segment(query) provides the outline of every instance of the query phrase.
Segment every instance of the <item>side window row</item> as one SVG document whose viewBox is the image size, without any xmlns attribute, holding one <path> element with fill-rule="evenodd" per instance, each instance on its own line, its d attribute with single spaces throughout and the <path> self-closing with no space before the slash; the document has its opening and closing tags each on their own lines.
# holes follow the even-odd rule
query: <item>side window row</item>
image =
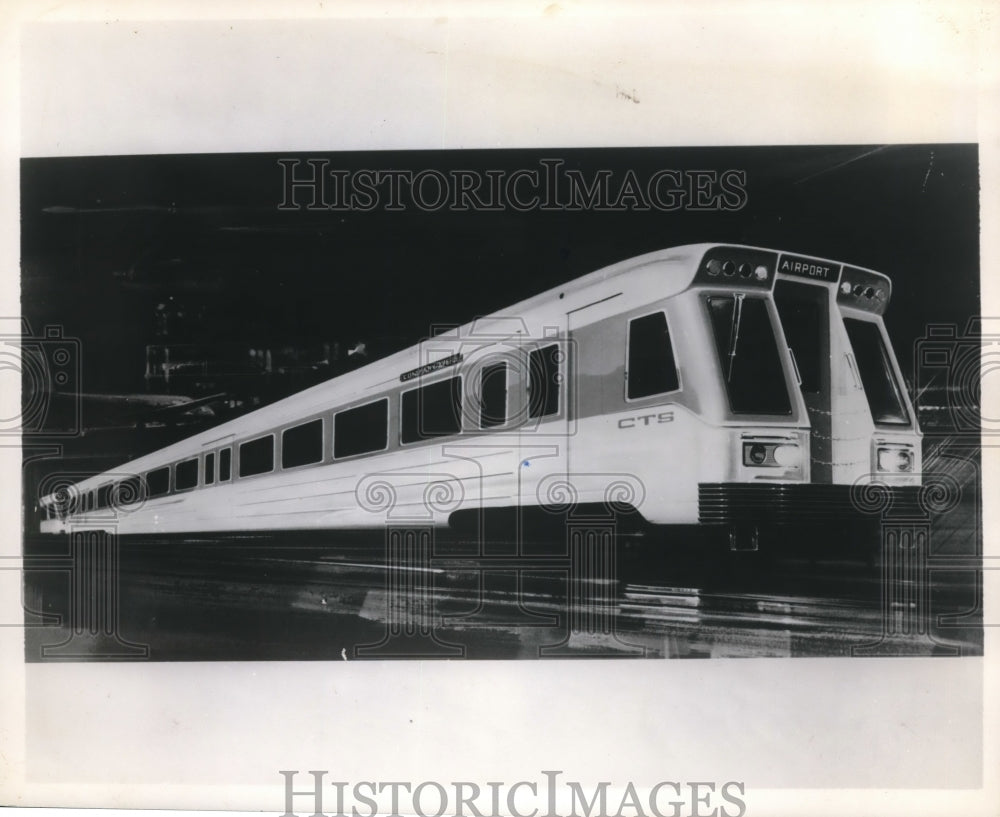
<svg viewBox="0 0 1000 817">
<path fill-rule="evenodd" d="M 457 376 L 403 392 L 400 398 L 400 443 L 407 444 L 461 433 L 463 424 L 463 377 Z M 333 414 L 333 458 L 339 459 L 386 450 L 389 443 L 389 401 L 387 397 Z M 560 405 L 559 345 L 553 344 L 529 352 L 527 392 L 529 418 L 540 418 L 558 413 Z M 504 425 L 508 420 L 508 363 L 496 363 L 482 368 L 477 385 L 479 401 L 478 427 L 486 430 Z M 322 417 L 281 430 L 281 469 L 288 469 L 322 462 L 324 458 L 324 433 Z M 146 496 L 153 498 L 194 489 L 199 485 L 200 458 L 196 456 L 151 470 L 145 474 Z M 242 478 L 275 471 L 275 434 L 270 433 L 238 444 L 238 476 Z M 232 478 L 232 446 L 204 454 L 203 486 L 226 482 Z M 117 492 L 115 501 L 126 504 L 141 495 L 139 477 L 131 477 L 113 486 L 109 483 L 97 489 L 96 507 L 103 508 L 111 504 L 112 491 Z M 93 510 L 95 497 L 91 492 L 84 495 L 80 510 Z"/>
<path fill-rule="evenodd" d="M 666 314 L 660 311 L 629 320 L 626 358 L 626 399 L 633 400 L 678 390 L 680 385 Z M 462 377 L 455 377 L 403 392 L 400 401 L 401 420 L 400 443 L 407 444 L 460 433 L 462 428 Z M 333 420 L 333 457 L 338 459 L 385 450 L 388 446 L 388 397 L 335 413 Z M 539 418 L 558 413 L 560 396 L 560 348 L 554 344 L 530 352 L 528 362 L 528 418 Z M 479 401 L 478 427 L 485 430 L 504 425 L 508 419 L 508 364 L 496 363 L 482 368 L 477 385 Z M 320 417 L 281 431 L 281 468 L 286 469 L 323 462 L 323 422 Z M 239 444 L 239 477 L 246 477 L 273 471 L 275 466 L 274 434 L 268 434 Z M 76 503 L 77 510 L 86 511 L 107 507 L 113 502 L 141 496 L 138 476 L 113 485 L 109 483 L 82 495 Z M 204 455 L 204 485 L 230 481 L 232 474 L 232 447 L 227 447 Z M 198 456 L 174 464 L 174 491 L 186 491 L 198 486 L 199 462 Z M 146 473 L 147 496 L 158 497 L 171 493 L 170 465 Z"/>
<path fill-rule="evenodd" d="M 461 433 L 463 424 L 462 377 L 455 377 L 405 392 L 401 399 L 401 426 L 400 441 L 404 444 Z M 527 415 L 530 420 L 558 414 L 560 407 L 561 377 L 559 369 L 563 354 L 556 343 L 530 352 L 528 358 L 527 399 Z M 478 398 L 478 428 L 487 429 L 502 426 L 510 419 L 508 411 L 508 363 L 497 363 L 483 367 L 474 388 Z"/>
<path fill-rule="evenodd" d="M 665 313 L 660 311 L 629 320 L 626 359 L 626 398 L 633 400 L 678 390 L 679 378 Z M 458 376 L 403 392 L 400 401 L 400 443 L 407 444 L 461 433 L 462 426 L 462 377 Z M 333 457 L 339 459 L 385 450 L 388 446 L 388 397 L 333 414 Z M 560 348 L 554 343 L 529 353 L 527 393 L 529 418 L 539 418 L 558 413 L 560 396 Z M 478 425 L 483 430 L 504 425 L 508 419 L 508 364 L 498 362 L 480 370 L 478 385 L 479 408 Z M 286 469 L 323 462 L 323 419 L 317 418 L 281 431 L 281 468 Z M 239 444 L 239 477 L 247 477 L 270 472 L 275 468 L 274 434 L 268 434 Z M 113 485 L 109 483 L 80 496 L 75 508 L 85 512 L 142 495 L 138 476 Z M 232 474 L 232 447 L 204 454 L 204 485 L 230 481 Z M 174 491 L 185 491 L 198 487 L 199 457 L 193 457 L 174 464 Z M 171 466 L 167 465 L 145 473 L 147 497 L 158 497 L 171 493 Z"/>
<path fill-rule="evenodd" d="M 177 463 L 174 467 L 174 491 L 183 491 L 195 488 L 198 484 L 198 456 Z M 146 473 L 146 491 L 148 497 L 153 498 L 166 495 L 170 492 L 170 466 L 163 466 Z M 219 468 L 218 473 L 218 482 L 225 482 L 231 480 L 231 447 L 218 451 Z M 217 455 L 214 451 L 205 455 L 204 485 L 214 484 L 216 478 L 215 460 Z M 140 488 L 137 478 L 129 478 L 137 481 L 134 491 L 126 491 L 124 496 L 140 496 Z"/>
</svg>

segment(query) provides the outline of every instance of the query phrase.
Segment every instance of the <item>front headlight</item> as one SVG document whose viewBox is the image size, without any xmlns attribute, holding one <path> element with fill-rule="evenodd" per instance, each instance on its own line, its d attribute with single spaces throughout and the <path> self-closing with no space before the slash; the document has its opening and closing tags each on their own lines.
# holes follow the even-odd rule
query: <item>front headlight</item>
<svg viewBox="0 0 1000 817">
<path fill-rule="evenodd" d="M 878 446 L 876 454 L 876 464 L 878 472 L 891 473 L 906 473 L 912 471 L 914 458 L 912 449 L 908 446 Z"/>
<path fill-rule="evenodd" d="M 799 445 L 791 442 L 749 441 L 743 441 L 743 465 L 754 467 L 778 467 L 791 468 L 800 466 L 802 462 L 802 450 Z"/>
</svg>

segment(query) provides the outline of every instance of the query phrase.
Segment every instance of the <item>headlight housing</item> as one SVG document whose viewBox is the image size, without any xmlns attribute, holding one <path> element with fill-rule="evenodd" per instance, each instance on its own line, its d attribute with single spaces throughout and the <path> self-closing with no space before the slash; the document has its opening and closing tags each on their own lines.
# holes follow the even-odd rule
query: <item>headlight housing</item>
<svg viewBox="0 0 1000 817">
<path fill-rule="evenodd" d="M 881 473 L 895 474 L 900 473 L 912 473 L 914 469 L 914 463 L 915 459 L 912 447 L 908 445 L 899 445 L 881 444 L 876 447 L 876 470 Z"/>
<path fill-rule="evenodd" d="M 742 459 L 744 466 L 757 467 L 794 468 L 801 466 L 803 457 L 802 448 L 798 443 L 787 441 L 748 441 L 744 440 L 742 447 L 743 454 Z"/>
</svg>

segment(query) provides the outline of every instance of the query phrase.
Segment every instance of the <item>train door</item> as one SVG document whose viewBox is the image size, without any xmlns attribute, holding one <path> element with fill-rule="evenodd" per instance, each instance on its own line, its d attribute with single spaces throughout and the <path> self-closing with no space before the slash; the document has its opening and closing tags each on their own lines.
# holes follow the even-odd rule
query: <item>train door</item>
<svg viewBox="0 0 1000 817">
<path fill-rule="evenodd" d="M 525 344 L 521 382 L 521 399 L 518 437 L 520 460 L 518 481 L 520 504 L 526 506 L 554 504 L 553 486 L 564 481 L 566 469 L 569 368 L 569 344 L 561 332 L 550 337 L 536 338 Z"/>
<path fill-rule="evenodd" d="M 608 425 L 615 422 L 624 405 L 625 319 L 615 319 L 622 311 L 620 293 L 613 296 L 579 308 L 567 314 L 570 356 L 570 385 L 567 396 L 568 414 L 574 434 L 567 438 L 567 469 L 582 502 L 600 502 L 604 500 L 607 484 L 618 477 L 609 471 L 620 471 L 620 458 L 615 449 L 617 438 Z"/>
<path fill-rule="evenodd" d="M 832 421 L 831 345 L 830 328 L 831 296 L 827 286 L 780 279 L 775 283 L 774 296 L 786 341 L 791 349 L 801 384 L 801 392 L 807 409 L 811 427 L 810 438 L 811 480 L 815 483 L 832 483 L 835 457 Z"/>
<path fill-rule="evenodd" d="M 210 441 L 202 446 L 202 484 L 205 490 L 211 492 L 205 494 L 206 502 L 201 507 L 201 516 L 200 523 L 207 529 L 223 529 L 233 521 L 233 497 L 232 486 L 235 468 L 233 447 L 234 435 L 230 434 L 222 438 Z M 211 502 L 206 501 L 211 496 Z"/>
</svg>

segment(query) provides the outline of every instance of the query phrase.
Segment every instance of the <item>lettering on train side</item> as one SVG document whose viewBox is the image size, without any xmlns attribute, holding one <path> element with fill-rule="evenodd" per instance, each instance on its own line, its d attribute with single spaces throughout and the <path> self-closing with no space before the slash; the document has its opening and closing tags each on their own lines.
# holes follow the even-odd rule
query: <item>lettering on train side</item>
<svg viewBox="0 0 1000 817">
<path fill-rule="evenodd" d="M 447 357 L 424 365 L 400 374 L 399 378 L 401 382 L 406 382 L 420 376 L 434 372 L 444 368 L 456 365 L 464 360 L 464 355 L 460 352 Z"/>
<path fill-rule="evenodd" d="M 639 415 L 623 418 L 618 421 L 618 429 L 629 429 L 657 424 L 668 423 L 674 420 L 674 411 L 665 411 L 663 412 Z"/>
</svg>

